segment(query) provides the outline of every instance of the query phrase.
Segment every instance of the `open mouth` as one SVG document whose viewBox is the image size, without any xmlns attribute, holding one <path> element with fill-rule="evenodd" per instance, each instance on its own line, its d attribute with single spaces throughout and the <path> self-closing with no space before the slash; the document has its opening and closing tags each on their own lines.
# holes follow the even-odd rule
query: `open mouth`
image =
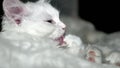
<svg viewBox="0 0 120 68">
<path fill-rule="evenodd" d="M 65 35 L 65 32 L 64 34 L 56 39 L 55 40 L 59 42 L 59 45 L 61 45 L 65 43 L 64 39 Z"/>
</svg>

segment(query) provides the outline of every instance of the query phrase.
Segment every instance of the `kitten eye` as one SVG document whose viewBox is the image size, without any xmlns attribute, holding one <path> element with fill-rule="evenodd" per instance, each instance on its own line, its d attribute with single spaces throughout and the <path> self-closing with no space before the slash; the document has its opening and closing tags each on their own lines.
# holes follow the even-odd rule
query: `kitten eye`
<svg viewBox="0 0 120 68">
<path fill-rule="evenodd" d="M 53 20 L 51 19 L 49 20 L 45 21 L 52 24 L 53 24 Z"/>
</svg>

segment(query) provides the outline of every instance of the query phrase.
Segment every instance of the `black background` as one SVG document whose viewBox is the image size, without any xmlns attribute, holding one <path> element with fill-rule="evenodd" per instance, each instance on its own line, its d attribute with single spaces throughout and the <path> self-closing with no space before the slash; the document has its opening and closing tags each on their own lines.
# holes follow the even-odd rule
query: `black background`
<svg viewBox="0 0 120 68">
<path fill-rule="evenodd" d="M 84 19 L 91 22 L 95 25 L 96 29 L 104 32 L 109 33 L 115 32 L 120 30 L 120 9 L 119 11 L 120 7 L 119 2 L 114 0 L 115 1 L 110 0 L 112 1 L 108 0 L 109 1 L 105 0 L 101 1 L 103 0 L 79 0 L 78 4 L 79 3 L 78 7 L 79 5 L 79 16 Z M 3 14 L 2 7 L 2 0 L 0 0 L 0 21 L 1 23 L 1 18 Z"/>
<path fill-rule="evenodd" d="M 2 28 L 1 24 L 3 12 L 2 7 L 2 1 L 4 0 L 0 0 L 0 32 L 1 30 L 1 26 Z"/>
<path fill-rule="evenodd" d="M 79 11 L 79 16 L 82 18 L 92 22 L 95 26 L 97 30 L 103 31 L 107 33 L 110 33 L 115 32 L 120 30 L 120 12 L 119 8 L 120 10 L 120 5 L 118 1 L 114 0 L 115 1 L 111 0 L 79 0 L 79 8 L 80 6 Z"/>
</svg>

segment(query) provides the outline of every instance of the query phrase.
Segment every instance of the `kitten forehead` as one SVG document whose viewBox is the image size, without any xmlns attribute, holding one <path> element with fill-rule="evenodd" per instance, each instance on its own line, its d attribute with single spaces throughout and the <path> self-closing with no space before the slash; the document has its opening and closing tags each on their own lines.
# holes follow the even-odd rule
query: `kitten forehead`
<svg viewBox="0 0 120 68">
<path fill-rule="evenodd" d="M 44 14 L 51 16 L 56 16 L 54 17 L 59 16 L 59 11 L 51 6 L 49 3 L 40 3 L 42 4 L 36 3 L 37 4 L 31 3 L 27 3 L 26 6 L 28 10 L 29 11 L 33 14 L 37 15 Z"/>
</svg>

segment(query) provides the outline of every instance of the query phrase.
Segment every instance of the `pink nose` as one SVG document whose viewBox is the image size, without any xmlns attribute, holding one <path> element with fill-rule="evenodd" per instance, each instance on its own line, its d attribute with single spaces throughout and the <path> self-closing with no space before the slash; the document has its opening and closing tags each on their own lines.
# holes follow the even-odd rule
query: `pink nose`
<svg viewBox="0 0 120 68">
<path fill-rule="evenodd" d="M 59 22 L 59 26 L 63 28 L 66 28 L 66 26 L 63 22 Z"/>
<path fill-rule="evenodd" d="M 65 30 L 66 28 L 66 26 L 63 22 L 62 29 Z"/>
</svg>

